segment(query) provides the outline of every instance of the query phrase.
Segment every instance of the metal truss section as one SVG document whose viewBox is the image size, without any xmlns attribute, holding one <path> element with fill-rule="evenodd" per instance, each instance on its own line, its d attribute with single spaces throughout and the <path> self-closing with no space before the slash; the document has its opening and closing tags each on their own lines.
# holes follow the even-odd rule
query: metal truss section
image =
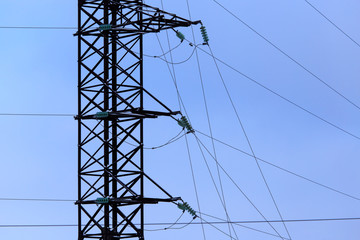
<svg viewBox="0 0 360 240">
<path fill-rule="evenodd" d="M 76 118 L 78 122 L 78 199 L 76 203 L 78 207 L 78 239 L 99 239 L 106 240 L 130 238 L 144 239 L 144 205 L 162 202 L 172 202 L 178 200 L 167 192 L 144 172 L 143 137 L 144 128 L 143 121 L 147 118 L 155 118 L 159 116 L 171 116 L 177 114 L 143 88 L 143 34 L 195 24 L 200 22 L 192 22 L 144 4 L 142 1 L 78 0 L 78 7 L 78 61 L 78 114 Z M 162 196 L 144 196 L 144 181 L 149 182 L 155 188 L 162 192 Z M 162 110 L 144 110 L 144 95 L 159 105 Z"/>
<path fill-rule="evenodd" d="M 82 11 L 92 20 L 84 23 L 77 34 L 100 36 L 99 30 L 110 31 L 114 31 L 118 33 L 148 33 L 159 32 L 162 30 L 171 29 L 177 27 L 186 27 L 195 24 L 202 23 L 199 21 L 192 22 L 180 17 L 145 4 L 140 1 L 80 1 L 82 4 Z M 116 22 L 106 23 L 103 22 L 105 18 L 91 18 L 104 9 L 105 4 L 117 9 Z M 102 26 L 109 24 L 106 29 L 102 29 Z"/>
</svg>

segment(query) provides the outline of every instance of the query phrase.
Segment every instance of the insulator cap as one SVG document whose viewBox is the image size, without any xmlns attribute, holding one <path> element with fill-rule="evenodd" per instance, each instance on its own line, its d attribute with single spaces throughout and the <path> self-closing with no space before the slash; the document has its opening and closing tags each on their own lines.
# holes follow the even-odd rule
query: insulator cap
<svg viewBox="0 0 360 240">
<path fill-rule="evenodd" d="M 112 29 L 112 25 L 110 24 L 101 24 L 103 25 L 99 25 L 99 30 L 103 31 L 106 30 L 111 30 Z"/>
<path fill-rule="evenodd" d="M 183 34 L 179 31 L 177 31 L 176 34 L 176 35 L 182 42 L 185 38 L 184 34 Z"/>
<path fill-rule="evenodd" d="M 98 112 L 95 114 L 95 118 L 100 118 L 98 119 L 106 118 L 110 115 L 109 114 L 108 112 Z"/>
<path fill-rule="evenodd" d="M 178 208 L 184 211 L 186 211 L 195 218 L 197 217 L 195 209 L 194 211 L 187 202 L 183 202 L 185 203 L 177 203 Z"/>
<path fill-rule="evenodd" d="M 208 43 L 209 42 L 209 38 L 207 34 L 207 32 L 205 26 L 201 26 L 200 28 L 203 39 L 205 43 Z"/>
<path fill-rule="evenodd" d="M 194 132 L 194 130 L 189 122 L 185 116 L 182 116 L 178 121 L 177 119 L 178 124 L 182 127 L 187 129 L 189 133 L 190 132 Z"/>
<path fill-rule="evenodd" d="M 94 201 L 98 204 L 105 204 L 109 203 L 109 198 L 98 198 Z"/>
</svg>

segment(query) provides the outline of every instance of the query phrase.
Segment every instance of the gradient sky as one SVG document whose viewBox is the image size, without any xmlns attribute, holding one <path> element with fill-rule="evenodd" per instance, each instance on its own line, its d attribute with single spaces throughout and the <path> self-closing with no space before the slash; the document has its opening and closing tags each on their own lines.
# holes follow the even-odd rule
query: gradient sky
<svg viewBox="0 0 360 240">
<path fill-rule="evenodd" d="M 223 76 L 256 156 L 279 166 L 353 196 L 359 198 L 360 139 L 347 134 L 287 102 L 224 65 L 218 63 Z M 224 61 L 246 75 L 300 106 L 359 138 L 360 109 L 342 98 L 224 10 L 212 0 L 189 1 L 193 20 L 201 20 L 207 28 L 211 47 L 216 57 Z M 54 30 L 8 29 L 0 28 L 0 91 L 1 113 L 54 113 L 77 114 L 77 40 L 72 34 L 77 30 Z M 360 48 L 313 9 L 304 0 L 284 1 L 277 0 L 269 1 L 261 0 L 243 1 L 217 0 L 242 20 L 328 84 L 359 106 Z M 0 175 L 0 198 L 28 198 L 77 199 L 77 124 L 72 117 L 44 117 L 0 116 L 0 142 L 2 147 Z M 359 201 L 319 186 L 260 162 L 261 167 L 284 219 L 299 219 L 360 217 Z M 77 207 L 71 202 L 0 201 L 0 236 L 4 239 L 18 240 L 23 239 L 51 240 L 77 239 L 77 227 L 2 228 L 1 226 L 11 224 L 77 224 Z M 199 51 L 199 59 L 209 113 L 214 137 L 246 152 L 251 152 L 211 57 Z M 184 138 L 159 150 L 146 150 L 146 172 L 174 196 L 180 196 L 194 208 L 198 209 L 185 142 Z M 0 26 L 58 26 L 75 27 L 77 23 L 77 1 L 32 0 L 0 0 Z M 218 161 L 267 219 L 278 220 L 279 216 L 268 193 L 254 159 L 219 143 L 215 143 Z M 189 61 L 174 66 L 181 96 L 194 128 L 209 135 L 209 131 L 196 58 L 194 54 Z M 335 221 L 331 222 L 306 222 L 286 223 L 292 239 L 321 240 L 360 239 L 359 221 Z M 197 185 L 201 212 L 222 218 L 226 217 L 194 136 L 187 134 Z M 360 43 L 360 35 L 356 24 L 360 22 L 360 2 L 355 0 L 335 1 L 313 0 L 310 2 L 356 41 Z M 176 93 L 167 65 L 163 61 L 149 57 L 145 59 L 145 87 L 174 110 L 179 110 Z M 264 220 L 223 172 L 221 174 L 228 213 L 232 221 Z M 172 119 L 146 120 L 145 146 L 157 146 L 176 135 L 181 129 Z M 146 239 L 203 239 L 201 225 L 192 225 L 182 229 L 146 232 Z M 150 223 L 175 221 L 182 212 L 171 204 L 162 204 L 146 208 L 146 220 Z M 234 225 L 239 239 L 262 240 L 279 238 Z M 189 19 L 186 0 L 175 1 L 164 0 L 164 9 Z M 161 51 L 155 35 L 145 35 L 144 53 L 151 55 L 160 55 Z M 190 57 L 193 48 L 184 42 L 173 52 L 174 62 L 179 62 Z M 206 239 L 231 239 L 208 224 L 205 228 Z M 273 230 L 266 224 L 248 224 L 244 226 L 275 234 Z M 216 166 L 210 156 L 205 152 L 206 159 L 218 185 Z M 170 46 L 176 46 L 180 40 L 169 30 Z M 158 35 L 164 48 L 168 49 L 166 32 Z M 202 142 L 212 151 L 212 142 L 198 133 Z M 181 30 L 188 40 L 193 41 L 191 28 Z M 195 25 L 194 30 L 197 43 L 202 42 L 199 27 Z M 281 224 L 277 223 L 273 226 L 285 237 L 286 233 Z M 147 0 L 147 4 L 161 7 L 161 1 Z M 192 219 L 186 213 L 179 222 L 188 222 Z M 228 225 L 215 225 L 224 232 L 228 232 Z M 147 230 L 167 227 L 163 226 L 147 226 Z M 206 221 L 215 220 L 204 215 Z"/>
</svg>

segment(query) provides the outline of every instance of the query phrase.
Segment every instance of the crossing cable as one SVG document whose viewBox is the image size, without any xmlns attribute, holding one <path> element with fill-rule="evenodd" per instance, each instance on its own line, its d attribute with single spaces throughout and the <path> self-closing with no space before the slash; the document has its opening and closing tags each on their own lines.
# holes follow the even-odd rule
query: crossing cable
<svg viewBox="0 0 360 240">
<path fill-rule="evenodd" d="M 174 86 L 176 86 L 178 95 L 179 101 L 181 100 L 180 94 L 178 90 L 177 85 Z M 282 238 L 278 232 L 276 230 L 277 229 L 273 229 L 276 231 L 274 232 L 277 232 L 279 236 Z M 161 43 L 159 39 L 158 39 L 160 46 L 161 44 Z M 186 139 L 187 139 L 187 138 L 185 135 Z M 174 82 L 174 77 L 173 80 Z M 235 230 L 234 231 L 236 234 Z M 170 72 L 171 74 L 171 71 Z M 171 75 L 172 77 L 172 74 Z"/>
<path fill-rule="evenodd" d="M 167 64 L 169 71 L 176 88 L 178 96 L 179 101 L 180 101 L 184 108 L 185 114 L 188 116 L 187 111 L 186 113 L 186 109 L 181 97 L 178 87 L 175 83 L 175 80 L 173 74 L 172 75 L 171 71 L 169 67 L 169 64 Z M 196 185 L 194 176 L 193 172 L 193 168 L 192 170 L 193 182 L 194 182 L 196 194 L 197 194 Z M 161 48 L 162 49 L 163 49 L 161 45 L 161 43 L 159 39 L 158 40 L 159 44 Z M 204 228 L 203 228 L 203 233 L 205 238 L 205 235 Z M 189 152 L 189 148 L 187 145 L 188 151 L 189 155 L 190 154 Z M 185 136 L 187 142 L 187 137 L 185 134 Z M 198 195 L 197 197 L 197 201 L 199 201 L 198 199 Z M 191 163 L 191 167 L 192 169 L 192 165 Z M 279 234 L 278 235 L 282 238 Z M 190 122 L 190 119 L 188 118 L 189 120 Z M 203 226 L 202 224 L 202 228 Z"/>
<path fill-rule="evenodd" d="M 166 57 L 166 55 L 164 55 L 164 59 L 166 60 L 165 62 L 167 63 L 167 67 L 169 71 L 171 77 L 175 86 L 176 92 L 177 92 L 178 102 L 179 108 L 181 112 L 181 100 L 179 98 L 179 93 L 177 81 L 175 72 L 176 71 L 172 72 Z M 161 50 L 164 54 L 164 50 L 158 35 L 156 33 L 156 37 L 160 47 Z M 174 70 L 174 65 L 173 68 Z"/>
<path fill-rule="evenodd" d="M 192 177 L 194 188 L 197 204 L 199 211 L 201 211 L 200 204 L 199 195 L 197 190 L 197 186 L 194 172 L 192 160 L 190 152 L 190 150 L 187 135 L 185 135 L 186 144 L 188 156 L 190 167 Z M 203 221 L 200 217 L 202 232 L 204 240 L 206 240 L 206 236 L 204 227 L 203 222 Z M 201 213 L 199 215 L 201 218 Z"/>
<path fill-rule="evenodd" d="M 180 227 L 173 227 L 167 229 L 170 229 L 177 230 L 184 229 L 186 227 L 191 225 L 195 219 L 193 217 L 192 220 L 189 222 L 188 223 L 184 223 L 184 225 Z M 173 225 L 177 225 L 175 224 L 177 223 L 173 224 Z"/>
<path fill-rule="evenodd" d="M 53 227 L 78 227 L 78 224 L 0 224 L 0 228 L 32 228 Z M 285 220 L 283 221 L 291 223 L 306 222 L 320 222 L 343 221 L 360 221 L 360 217 L 355 219 L 355 217 L 353 218 L 334 218 L 312 219 L 298 219 Z M 270 222 L 275 223 L 281 222 L 281 220 L 271 220 L 267 221 L 234 221 L 230 223 L 239 224 L 258 224 Z M 211 224 L 215 225 L 222 224 L 227 224 L 227 222 L 225 221 L 217 221 L 219 222 L 212 221 L 208 221 L 203 223 L 204 224 Z M 144 223 L 144 225 L 150 226 L 163 225 L 167 225 L 172 223 Z M 202 223 L 198 222 L 186 223 L 179 222 L 174 225 L 181 225 L 185 224 L 194 225 L 198 225 Z M 136 223 L 133 225 L 141 225 Z M 85 223 L 84 225 L 81 226 L 85 226 Z"/>
<path fill-rule="evenodd" d="M 359 136 L 344 129 L 344 128 L 340 127 L 320 116 L 303 107 L 291 100 L 281 95 L 280 94 L 261 83 L 257 81 L 229 64 L 215 56 L 213 57 L 219 62 L 236 72 L 244 77 L 249 80 L 268 91 L 282 99 L 294 106 L 307 113 L 318 119 L 331 126 L 341 131 L 346 134 L 355 138 L 358 140 L 360 140 Z M 212 57 L 211 53 L 210 53 L 203 49 L 199 47 L 197 48 L 202 51 L 204 53 Z M 187 41 L 191 42 L 188 40 L 187 40 Z"/>
<path fill-rule="evenodd" d="M 190 123 L 191 125 L 191 122 L 188 114 L 184 103 L 180 93 L 178 85 L 176 80 L 176 76 L 175 73 L 173 74 L 170 68 L 170 64 L 169 61 L 166 61 L 167 64 L 166 64 L 172 80 L 175 87 L 178 100 L 179 108 L 181 111 L 183 107 L 185 116 L 186 116 Z M 157 34 L 156 35 L 161 51 L 164 53 L 164 49 L 159 38 Z M 187 41 L 189 42 L 188 39 Z M 193 45 L 191 42 L 190 43 Z M 166 60 L 166 57 L 165 58 Z"/>
<path fill-rule="evenodd" d="M 308 178 L 297 173 L 296 173 L 267 161 L 258 157 L 256 157 L 258 160 L 264 163 L 283 171 L 302 179 L 322 187 L 337 193 L 348 197 L 356 200 L 360 201 L 360 198 L 354 196 L 339 190 L 335 189 L 324 184 L 318 182 L 314 180 Z M 244 154 L 251 157 L 255 157 L 253 155 L 249 153 L 222 141 L 218 139 L 214 138 L 214 140 L 226 146 Z M 195 129 L 195 133 L 196 132 L 200 134 L 209 138 L 211 138 L 210 136 Z"/>
<path fill-rule="evenodd" d="M 292 175 L 302 179 L 319 186 L 334 192 L 353 199 L 359 201 L 360 201 L 360 198 L 344 192 L 336 189 L 304 176 L 289 170 L 277 165 L 258 157 L 256 157 L 258 160 L 268 165 L 278 169 Z M 77 200 L 61 199 L 41 199 L 21 198 L 0 198 L 0 201 L 39 201 L 58 202 L 56 201 L 63 202 L 74 202 Z M 254 156 L 247 152 L 229 144 L 223 141 L 216 138 L 213 138 L 215 141 L 234 150 L 246 155 L 250 157 L 254 157 Z M 210 136 L 200 131 L 195 129 L 195 133 L 196 132 L 208 138 L 212 138 Z"/>
<path fill-rule="evenodd" d="M 200 204 L 199 195 L 197 190 L 197 186 L 194 173 L 190 150 L 188 142 L 187 135 L 185 135 L 186 144 L 191 171 L 194 188 L 197 204 L 199 210 L 201 209 Z M 181 97 L 176 78 L 175 70 L 172 74 L 168 61 L 167 63 L 167 67 L 174 84 L 176 90 L 180 111 L 181 109 L 182 105 L 184 109 L 184 113 L 188 116 L 184 103 Z M 202 232 L 204 240 L 206 240 L 206 236 L 203 222 L 200 218 L 201 224 Z M 164 54 L 164 51 L 160 40 L 157 34 L 156 35 L 157 39 L 161 49 Z M 161 0 L 162 8 L 163 6 L 163 1 Z M 174 69 L 174 64 L 173 66 L 172 64 L 173 68 Z M 191 120 L 188 117 L 189 121 Z M 166 60 L 166 56 L 165 54 L 165 58 Z"/>
<path fill-rule="evenodd" d="M 195 45 L 195 47 L 192 51 L 192 52 L 189 57 L 186 58 L 186 59 L 179 62 L 172 62 L 160 57 L 161 58 L 159 58 L 156 56 L 153 57 L 157 58 L 163 61 L 172 65 L 177 65 L 182 64 L 190 60 L 194 54 L 196 50 L 197 45 L 196 47 Z"/>
<path fill-rule="evenodd" d="M 176 76 L 175 67 L 176 66 L 172 65 L 173 75 L 174 73 L 174 80 L 177 87 L 177 81 Z M 166 33 L 168 45 L 169 49 L 171 49 L 170 40 L 168 32 L 168 30 L 166 30 Z M 174 62 L 173 59 L 172 51 L 170 51 L 170 58 L 171 62 Z M 161 5 L 163 11 L 164 9 L 164 7 L 163 0 L 161 0 Z M 178 101 L 180 110 L 181 112 L 181 106 L 179 98 Z M 181 43 L 183 42 L 182 40 Z M 166 61 L 166 58 L 165 59 Z"/>
<path fill-rule="evenodd" d="M 167 60 L 165 55 L 169 54 L 167 53 L 172 53 L 172 51 L 180 46 L 182 42 L 180 42 L 177 46 L 171 49 L 166 52 L 164 52 L 160 55 L 156 55 L 144 54 L 143 52 L 143 54 L 145 57 L 159 59 L 163 61 L 172 65 L 175 65 L 182 64 L 190 60 L 194 54 L 197 46 L 201 45 L 201 44 L 194 46 L 192 44 L 193 49 L 189 57 L 186 58 L 186 59 L 179 62 L 174 62 L 172 59 L 171 61 Z M 138 54 L 140 53 L 136 52 L 134 53 L 138 53 Z M 168 38 L 168 33 L 167 36 Z M 167 33 L 167 30 L 166 31 Z"/>
<path fill-rule="evenodd" d="M 187 134 L 182 132 L 184 131 L 182 129 L 176 136 L 172 138 L 168 141 L 165 143 L 164 144 L 149 148 L 150 147 L 142 147 L 145 149 L 157 149 L 168 145 L 173 143 L 177 141 L 186 135 Z M 184 133 L 181 135 L 179 134 Z"/>
<path fill-rule="evenodd" d="M 164 56 L 169 53 L 170 53 L 174 50 L 178 48 L 183 42 L 181 40 L 180 43 L 174 47 L 169 49 L 168 51 L 163 53 L 160 55 L 152 56 L 155 58 L 160 58 Z M 147 55 L 143 54 L 143 55 L 147 56 L 151 56 L 149 55 Z"/>
<path fill-rule="evenodd" d="M 224 6 L 217 1 L 215 0 L 211 0 L 213 1 L 221 7 L 227 12 L 251 30 L 260 37 L 271 45 L 280 52 L 291 60 L 296 64 L 315 78 L 319 81 L 324 85 L 330 89 L 349 103 L 355 107 L 359 110 L 360 110 L 360 106 L 356 104 L 337 90 L 318 76 L 316 75 L 298 61 L 296 60 L 268 39 L 253 28 Z"/>
<path fill-rule="evenodd" d="M 194 48 L 196 56 L 198 71 L 201 84 L 202 93 L 205 107 L 207 120 L 210 134 L 210 136 L 213 136 L 212 128 L 210 119 L 208 106 L 206 98 L 204 83 L 202 75 L 200 63 L 199 59 L 199 55 L 197 49 L 197 45 L 193 26 L 191 25 L 192 34 L 194 45 L 195 43 L 195 48 Z M 230 221 L 229 215 L 226 206 L 226 201 L 222 183 L 220 171 L 218 165 L 216 165 L 219 182 L 221 193 L 221 197 L 219 194 L 220 201 L 221 201 L 228 221 Z M 189 2 L 190 1 L 186 0 L 188 12 L 189 16 L 191 22 L 192 20 L 190 8 Z M 212 147 L 214 154 L 214 156 L 217 160 L 217 157 L 215 145 L 213 138 L 212 141 Z M 230 238 L 233 238 L 231 232 L 230 224 L 229 223 L 228 227 Z M 236 236 L 236 240 L 238 237 L 235 231 L 236 230 L 234 230 Z M 216 186 L 215 181 L 214 184 Z"/>
<path fill-rule="evenodd" d="M 0 116 L 27 116 L 44 117 L 73 117 L 77 114 L 49 114 L 33 113 L 0 113 Z"/>
<path fill-rule="evenodd" d="M 74 30 L 79 29 L 76 27 L 61 27 L 48 26 L 50 27 L 42 26 L 0 26 L 0 29 L 29 29 L 46 30 Z"/>
<path fill-rule="evenodd" d="M 44 202 L 74 202 L 77 200 L 61 199 L 40 199 L 24 198 L 0 198 L 0 201 L 27 201 Z"/>
<path fill-rule="evenodd" d="M 242 194 L 247 200 L 261 216 L 269 225 L 276 233 L 277 235 L 283 239 L 284 239 L 280 234 L 274 227 L 267 219 L 263 214 L 256 206 L 253 202 L 245 193 L 234 180 L 227 172 L 219 163 L 217 163 L 222 170 L 225 174 L 235 186 Z M 206 147 L 197 136 L 194 132 L 194 135 L 200 147 L 200 144 L 208 153 L 213 159 L 215 162 L 216 160 L 209 150 Z"/>
<path fill-rule="evenodd" d="M 197 141 L 198 146 L 204 161 L 210 176 L 213 184 L 215 188 L 217 194 L 224 209 L 226 210 L 225 204 L 225 200 L 221 198 L 221 196 L 218 188 L 215 182 L 215 180 L 211 171 L 208 163 L 199 142 Z M 231 239 L 233 238 L 231 232 L 230 226 L 231 226 L 235 234 L 237 240 L 238 238 L 237 234 L 235 230 L 235 229 L 232 224 L 230 224 L 231 221 L 229 216 L 228 211 L 225 211 L 226 216 L 227 220 L 227 222 L 229 222 L 228 226 L 229 228 L 229 235 Z M 217 163 L 217 160 L 216 161 Z"/>
<path fill-rule="evenodd" d="M 280 94 L 254 79 L 229 64 L 215 56 L 213 57 L 219 62 L 236 72 L 252 82 L 280 98 L 292 105 L 314 117 L 323 122 L 352 137 L 358 139 L 356 140 L 360 140 L 359 136 L 331 122 L 307 109 L 306 108 L 301 106 L 293 101 L 281 95 Z M 0 113 L 0 115 L 7 116 L 57 116 L 61 117 L 66 116 L 75 116 L 72 114 L 24 114 Z M 210 53 L 203 49 L 199 47 L 197 47 L 199 50 L 208 55 L 212 57 Z M 176 84 L 176 90 L 179 97 L 179 91 L 177 86 Z M 169 69 L 170 73 L 173 80 L 174 82 L 174 75 L 173 77 L 170 69 Z M 186 39 L 186 41 L 187 41 L 191 43 L 192 42 Z M 180 105 L 184 106 L 183 103 Z M 181 98 L 180 101 L 182 102 Z"/>
<path fill-rule="evenodd" d="M 232 223 L 237 226 L 248 229 L 254 231 L 269 235 L 279 238 L 284 238 L 282 239 L 290 240 L 290 239 L 283 237 L 281 237 L 272 233 L 266 232 L 255 228 L 249 227 L 245 225 L 238 223 L 235 221 L 232 222 Z M 205 213 L 201 213 L 205 216 L 206 216 L 216 219 L 216 220 L 220 220 L 222 222 L 226 222 L 226 220 L 219 218 Z M 269 222 L 271 222 L 270 220 Z M 213 221 L 212 223 L 214 223 Z"/>
<path fill-rule="evenodd" d="M 331 24 L 347 37 L 349 39 L 359 47 L 360 47 L 360 44 L 351 37 L 343 30 L 332 21 L 324 14 L 321 11 L 308 1 L 307 0 L 303 0 L 310 6 L 318 13 L 324 18 Z"/>
<path fill-rule="evenodd" d="M 197 204 L 199 210 L 201 209 L 200 206 L 199 194 L 198 193 L 197 188 L 193 167 L 190 151 L 189 145 L 188 142 L 187 135 L 185 135 L 186 144 L 187 148 L 188 156 L 189 161 L 192 175 L 192 177 Z M 169 71 L 171 77 L 175 86 L 176 91 L 180 110 L 183 105 L 185 114 L 188 115 L 181 97 L 176 79 L 176 75 L 174 65 L 172 65 L 174 72 L 172 73 L 168 62 L 165 63 L 167 63 L 167 67 Z M 206 236 L 203 222 L 200 218 L 201 229 L 202 227 L 202 232 L 204 240 L 206 240 Z M 157 39 L 161 49 L 164 54 L 164 51 L 160 40 L 157 34 L 156 35 Z M 162 9 L 163 7 L 163 0 L 161 0 Z M 164 55 L 164 56 L 166 60 L 166 55 Z"/>
<path fill-rule="evenodd" d="M 219 228 L 217 227 L 213 224 L 209 222 L 202 218 L 201 217 L 202 221 L 203 221 L 207 224 L 211 226 L 217 230 L 225 235 L 230 237 L 230 239 L 232 239 L 237 240 L 229 234 L 223 231 Z"/>
<path fill-rule="evenodd" d="M 236 109 L 235 105 L 229 92 L 228 88 L 222 75 L 213 53 L 211 46 L 208 44 L 209 49 L 215 64 L 217 70 L 222 82 L 225 89 L 228 97 L 233 109 L 247 142 L 252 154 L 254 157 L 256 164 L 264 182 L 275 207 L 281 219 L 283 219 L 283 218 L 277 203 L 274 197 L 269 185 L 257 158 L 256 157 L 255 153 L 249 138 L 244 126 L 238 113 Z M 292 239 L 285 222 L 283 222 L 283 225 L 287 233 L 290 240 Z M 211 133 L 211 138 L 213 137 Z M 214 157 L 216 158 L 215 154 Z M 212 141 L 214 141 L 213 138 Z"/>
<path fill-rule="evenodd" d="M 168 63 L 176 65 L 177 64 L 181 64 L 187 62 L 193 55 L 195 50 L 194 48 L 190 56 L 184 60 L 179 62 L 175 62 L 169 61 L 167 60 L 165 55 L 169 54 L 167 53 L 172 53 L 172 51 L 180 46 L 182 42 L 180 42 L 177 46 L 171 49 L 166 52 L 164 52 L 160 55 L 156 55 L 144 54 L 144 53 L 142 54 L 146 57 L 159 59 L 167 63 Z M 136 52 L 134 52 L 138 54 L 140 53 Z M 165 58 L 162 58 L 163 57 Z"/>
<path fill-rule="evenodd" d="M 235 222 L 231 222 L 231 223 L 244 228 L 265 234 L 269 235 L 286 240 L 291 240 L 285 237 L 281 236 L 280 236 L 267 232 L 250 227 L 248 227 L 244 225 L 238 224 Z M 232 240 L 233 239 L 235 238 L 233 238 L 229 235 L 222 231 L 218 228 L 216 227 L 214 223 L 219 223 L 217 222 L 213 222 L 205 221 L 206 223 L 207 224 L 211 226 L 224 234 L 230 236 Z M 203 212 L 203 215 L 211 216 L 210 215 L 204 214 Z M 221 223 L 225 223 L 228 221 L 225 221 Z"/>
<path fill-rule="evenodd" d="M 306 219 L 284 219 L 284 222 L 292 223 L 301 222 L 321 222 L 340 221 L 359 221 L 360 219 L 355 217 L 353 218 L 324 218 Z M 235 221 L 234 223 L 252 224 L 265 223 L 267 222 L 265 221 L 249 220 L 251 221 Z M 283 221 L 281 220 L 269 220 L 268 222 L 275 223 L 279 223 Z M 212 222 L 210 223 L 224 224 L 227 222 Z"/>
<path fill-rule="evenodd" d="M 38 199 L 20 198 L 0 198 L 0 201 L 27 201 L 46 202 L 74 202 L 77 200 L 61 199 Z M 156 231 L 172 229 L 182 229 L 187 226 L 192 224 L 192 223 L 194 219 L 189 223 L 184 223 L 184 226 L 179 227 L 175 228 L 173 226 L 177 225 L 184 213 L 184 211 L 180 216 L 174 223 L 170 224 L 171 223 L 168 224 L 169 226 L 164 228 L 158 229 L 154 229 L 144 230 L 147 231 Z M 261 231 L 254 228 L 248 227 L 244 225 L 241 225 L 237 223 L 233 223 L 236 225 L 256 231 L 275 236 L 277 237 L 277 235 L 273 235 L 273 234 Z M 209 215 L 210 214 L 200 213 L 202 214 L 213 218 L 219 220 L 226 222 L 226 220 Z M 151 224 L 149 225 L 153 225 L 155 224 Z M 165 225 L 167 225 L 166 224 L 162 224 Z"/>
</svg>

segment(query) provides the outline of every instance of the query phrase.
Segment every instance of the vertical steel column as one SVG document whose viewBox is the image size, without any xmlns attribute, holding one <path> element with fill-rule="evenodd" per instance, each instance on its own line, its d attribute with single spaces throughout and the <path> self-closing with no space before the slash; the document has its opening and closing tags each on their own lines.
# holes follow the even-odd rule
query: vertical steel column
<svg viewBox="0 0 360 240">
<path fill-rule="evenodd" d="M 80 149 L 81 141 L 81 122 L 79 119 L 77 123 L 78 127 L 78 138 L 77 145 L 78 143 L 77 162 L 78 168 L 77 177 L 77 181 L 78 193 L 77 200 L 81 199 L 81 191 L 82 193 L 81 184 L 81 147 Z M 78 100 L 77 98 L 78 104 L 77 111 L 78 116 L 82 115 L 81 114 L 81 87 L 80 89 L 82 77 L 81 74 L 81 60 L 80 62 L 82 49 L 81 48 L 81 40 L 80 35 L 77 40 L 78 42 L 78 53 L 77 51 L 78 59 L 78 86 L 77 90 Z M 81 213 L 81 205 L 78 205 L 78 240 L 81 240 L 82 238 L 81 228 L 82 224 Z M 79 32 L 82 27 L 81 18 L 81 9 L 82 5 L 81 1 L 78 1 L 78 30 Z"/>
<path fill-rule="evenodd" d="M 108 170 L 109 164 L 109 155 L 110 151 L 109 136 L 109 120 L 105 118 L 104 123 L 104 173 L 103 171 L 104 177 L 104 196 L 109 198 L 110 194 L 109 184 L 110 182 L 110 178 Z M 109 36 L 107 32 L 103 37 L 104 39 L 104 51 L 103 49 L 104 57 L 103 65 L 104 72 L 104 76 L 103 80 L 106 85 L 109 81 Z M 104 226 L 103 231 L 104 239 L 109 239 L 110 222 L 109 205 L 105 204 L 104 207 Z M 105 86 L 104 91 L 104 112 L 109 111 L 109 88 Z M 104 1 L 104 12 L 103 10 L 104 18 L 104 24 L 109 24 L 109 5 L 108 1 Z"/>
<path fill-rule="evenodd" d="M 112 93 L 112 105 L 111 112 L 117 112 L 117 99 L 115 94 L 117 91 L 117 70 L 116 66 L 117 60 L 117 36 L 116 32 L 112 32 L 111 35 L 112 57 L 112 89 L 113 95 Z M 112 176 L 118 176 L 117 167 L 118 154 L 116 149 L 112 149 Z M 117 125 L 117 121 L 115 118 L 112 122 L 112 146 L 118 146 L 117 135 L 118 130 Z M 116 209 L 117 207 L 115 203 L 111 205 L 112 211 L 112 221 L 113 231 L 117 233 L 117 225 L 118 221 Z M 113 25 L 117 25 L 117 20 L 118 6 L 114 4 L 111 8 L 111 14 L 112 18 L 111 21 Z M 117 183 L 113 178 L 112 185 L 112 198 L 117 199 L 118 194 L 117 193 L 118 188 L 117 187 Z"/>
<path fill-rule="evenodd" d="M 140 126 L 140 140 L 142 144 L 141 146 L 140 153 L 140 167 L 141 171 L 140 188 L 140 193 L 141 197 L 144 197 L 144 150 L 143 146 L 144 140 L 144 121 L 145 120 L 141 119 Z M 143 81 L 143 34 L 140 34 L 140 66 L 140 86 L 142 90 L 141 89 L 140 96 L 140 109 L 143 110 L 144 108 L 144 95 L 143 86 L 144 88 Z M 141 228 L 140 226 L 141 232 L 141 239 L 145 238 L 144 237 L 144 203 L 141 203 Z M 138 17 L 139 21 L 140 31 L 143 31 L 143 16 L 142 12 L 143 8 L 141 4 L 140 9 L 139 15 Z"/>
</svg>

